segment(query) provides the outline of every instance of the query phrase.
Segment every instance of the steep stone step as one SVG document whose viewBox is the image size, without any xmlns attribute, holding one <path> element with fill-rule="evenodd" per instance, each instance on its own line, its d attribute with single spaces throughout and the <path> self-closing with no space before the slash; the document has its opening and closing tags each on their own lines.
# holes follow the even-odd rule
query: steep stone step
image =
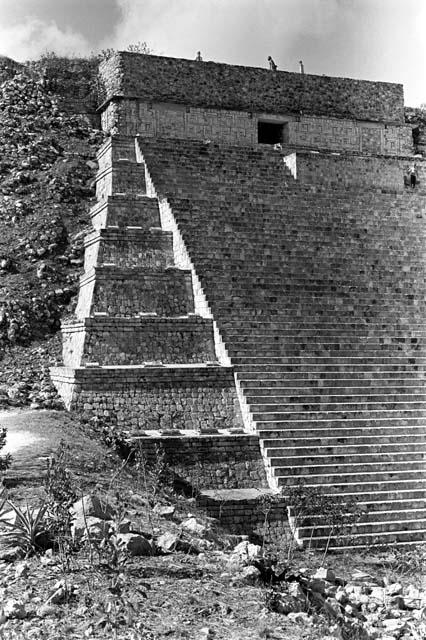
<svg viewBox="0 0 426 640">
<path fill-rule="evenodd" d="M 375 467 L 379 470 L 394 469 L 395 465 L 399 465 L 399 470 L 415 468 L 426 459 L 426 451 L 412 451 L 395 453 L 374 452 L 370 454 L 366 453 L 342 453 L 310 455 L 305 454 L 293 455 L 288 454 L 277 457 L 269 453 L 266 460 L 268 465 L 277 471 L 278 475 L 282 475 L 285 469 L 294 469 L 295 473 L 308 475 L 312 471 L 318 470 L 325 473 L 338 468 L 344 472 L 353 470 L 355 475 L 361 469 L 367 471 Z"/>
<path fill-rule="evenodd" d="M 360 520 L 353 528 L 356 531 L 362 532 L 364 525 L 368 525 L 377 522 L 384 523 L 388 521 L 399 522 L 403 522 L 407 523 L 407 528 L 411 528 L 411 524 L 416 521 L 420 521 L 426 519 L 426 507 L 406 508 L 402 505 L 398 510 L 398 508 L 387 510 L 384 509 L 379 511 L 375 510 L 368 511 L 363 513 Z M 310 532 L 313 528 L 322 527 L 327 528 L 327 523 L 321 515 L 308 515 L 308 524 L 303 525 L 303 519 L 299 533 L 302 537 L 306 537 L 306 531 L 302 531 L 305 527 Z M 361 509 L 367 508 L 368 503 L 359 502 L 358 504 Z M 394 503 L 386 503 L 387 506 L 393 506 Z"/>
<path fill-rule="evenodd" d="M 371 348 L 378 348 L 384 345 L 395 347 L 408 345 L 414 348 L 421 347 L 426 340 L 426 333 L 422 335 L 414 335 L 412 332 L 398 335 L 390 335 L 388 331 L 383 331 L 382 335 L 367 335 L 367 333 L 358 335 L 335 335 L 331 336 L 317 335 L 283 335 L 263 333 L 258 334 L 250 333 L 246 334 L 242 331 L 231 338 L 226 338 L 225 343 L 229 349 L 240 350 L 256 350 L 256 348 L 262 348 L 266 350 L 273 349 L 277 347 L 281 347 L 307 345 L 319 346 L 327 348 L 354 348 L 362 347 Z M 262 345 L 259 345 L 259 339 L 262 340 Z"/>
<path fill-rule="evenodd" d="M 259 425 L 257 425 L 260 439 L 264 447 L 282 447 L 284 443 L 298 443 L 302 445 L 306 442 L 321 440 L 319 444 L 335 443 L 337 439 L 350 444 L 375 444 L 379 442 L 404 442 L 408 439 L 417 438 L 424 439 L 426 420 L 417 425 L 403 425 L 399 423 L 388 426 L 382 426 L 387 423 L 383 420 L 377 425 L 368 424 L 361 426 L 354 426 L 346 422 L 346 426 L 338 426 L 328 424 L 308 423 L 304 422 L 299 428 L 296 421 L 282 423 L 282 427 L 259 429 Z"/>
<path fill-rule="evenodd" d="M 309 477 L 309 482 L 326 483 L 342 482 L 346 480 L 349 483 L 367 481 L 383 481 L 400 479 L 405 480 L 420 478 L 426 479 L 426 469 L 422 459 L 412 462 L 382 462 L 379 460 L 375 463 L 353 463 L 325 464 L 302 465 L 297 467 L 291 466 L 277 466 L 270 469 L 274 477 L 285 478 L 294 478 Z"/>
<path fill-rule="evenodd" d="M 355 496 L 375 495 L 377 491 L 383 491 L 387 492 L 405 490 L 414 490 L 422 487 L 424 492 L 426 488 L 426 478 L 424 469 L 398 472 L 397 471 L 391 472 L 357 474 L 356 479 L 352 473 L 344 474 L 310 474 L 308 479 L 305 476 L 273 474 L 278 487 L 291 487 L 298 486 L 302 481 L 304 487 L 317 487 L 320 485 L 325 493 L 333 494 L 348 493 L 349 490 Z"/>
<path fill-rule="evenodd" d="M 343 358 L 361 358 L 365 359 L 376 358 L 392 358 L 396 357 L 421 358 L 426 359 L 426 344 L 414 346 L 410 344 L 404 345 L 400 343 L 396 344 L 371 346 L 355 343 L 349 348 L 345 345 L 330 345 L 304 342 L 297 345 L 278 344 L 273 347 L 260 346 L 254 349 L 246 348 L 228 348 L 228 353 L 232 360 L 239 363 L 244 362 L 277 362 L 281 363 L 282 359 L 287 359 L 297 357 L 303 358 L 332 357 L 339 361 Z"/>
<path fill-rule="evenodd" d="M 425 389 L 425 378 L 407 375 L 403 378 L 343 378 L 302 378 L 298 379 L 274 378 L 245 378 L 242 372 L 238 376 L 241 387 L 249 394 L 263 393 L 273 395 L 277 394 L 308 395 L 323 394 L 327 395 L 364 394 L 383 394 L 388 392 L 393 393 L 399 392 L 404 393 L 421 394 Z"/>
<path fill-rule="evenodd" d="M 273 484 L 296 486 L 302 480 L 333 494 L 353 495 L 370 504 L 373 515 L 366 515 L 364 525 L 354 531 L 363 545 L 378 538 L 410 544 L 423 538 L 426 528 L 424 512 L 426 433 L 426 331 L 423 319 L 426 315 L 425 228 L 422 212 L 426 209 L 426 198 L 417 194 L 368 193 L 358 188 L 347 191 L 308 186 L 284 180 L 279 168 L 282 157 L 275 151 L 254 153 L 243 149 L 204 147 L 200 155 L 200 143 L 147 140 L 147 162 L 156 186 L 168 199 L 235 369 L 240 391 L 255 423 Z M 326 544 L 328 534 L 316 536 L 313 544 Z M 336 545 L 358 544 L 347 537 L 338 539 Z"/>
<path fill-rule="evenodd" d="M 346 441 L 339 444 L 339 440 L 335 439 L 333 443 L 326 445 L 320 440 L 309 440 L 302 445 L 301 441 L 298 442 L 299 446 L 293 441 L 282 440 L 281 446 L 273 446 L 267 445 L 263 442 L 265 454 L 272 465 L 276 465 L 276 460 L 284 458 L 289 458 L 293 459 L 306 457 L 322 459 L 328 456 L 357 456 L 371 458 L 382 455 L 422 456 L 426 453 L 426 433 L 425 436 L 420 436 L 418 442 L 411 437 L 403 436 L 404 440 L 401 442 L 394 442 L 388 443 L 384 442 L 380 439 L 375 442 L 360 444 L 350 443 Z"/>
<path fill-rule="evenodd" d="M 339 552 L 361 550 L 368 548 L 372 549 L 377 548 L 380 550 L 391 545 L 409 549 L 417 546 L 423 543 L 426 535 L 426 529 L 412 532 L 403 529 L 399 531 L 387 533 L 385 530 L 377 534 L 361 534 L 356 537 L 350 535 L 332 539 L 330 545 L 328 538 L 316 538 L 312 543 L 307 540 L 305 542 L 314 548 L 323 549 L 327 548 L 329 552 Z"/>
<path fill-rule="evenodd" d="M 296 404 L 300 403 L 319 404 L 325 403 L 330 404 L 369 404 L 367 405 L 378 404 L 401 403 L 408 404 L 413 402 L 419 404 L 426 402 L 426 388 L 413 387 L 408 390 L 393 387 L 378 389 L 352 387 L 358 392 L 351 393 L 352 389 L 348 388 L 341 389 L 341 393 L 336 393 L 336 388 L 330 387 L 323 388 L 315 387 L 306 390 L 302 387 L 298 388 L 275 387 L 269 388 L 246 388 L 245 398 L 250 405 L 263 406 Z M 288 395 L 284 395 L 287 390 L 292 392 Z M 410 392 L 417 389 L 417 393 Z"/>
<path fill-rule="evenodd" d="M 307 366 L 318 365 L 333 365 L 337 366 L 346 365 L 356 366 L 381 365 L 417 365 L 426 366 L 426 356 L 418 356 L 413 354 L 373 355 L 351 355 L 319 356 L 307 354 L 298 356 L 290 356 L 264 357 L 260 356 L 236 357 L 232 357 L 233 364 L 257 367 L 264 365 L 268 366 L 293 365 L 303 366 L 305 363 Z"/>
<path fill-rule="evenodd" d="M 397 533 L 404 532 L 403 540 L 412 540 L 416 539 L 421 540 L 420 536 L 426 532 L 426 518 L 422 518 L 418 520 L 396 520 L 392 521 L 388 520 L 384 521 L 379 520 L 375 522 L 365 523 L 360 523 L 353 527 L 353 534 L 349 528 L 348 533 L 332 538 L 337 547 L 352 535 L 359 542 L 361 537 L 365 539 L 368 535 L 370 540 L 376 535 L 376 544 L 380 543 L 377 537 L 380 535 L 380 542 L 382 542 L 382 533 L 386 534 L 385 540 L 387 540 Z M 313 539 L 312 546 L 319 546 L 320 540 L 324 541 L 331 530 L 330 526 L 323 525 L 319 525 L 314 527 L 301 527 L 298 533 L 301 538 L 309 539 Z M 400 540 L 400 535 L 397 539 Z"/>
<path fill-rule="evenodd" d="M 399 371 L 389 370 L 379 370 L 365 371 L 361 370 L 343 371 L 325 371 L 322 367 L 312 371 L 280 371 L 274 370 L 265 372 L 261 371 L 252 371 L 250 367 L 246 369 L 242 367 L 238 371 L 237 376 L 243 389 L 262 384 L 272 387 L 281 386 L 306 385 L 306 388 L 312 387 L 329 387 L 333 385 L 339 386 L 343 383 L 346 387 L 363 385 L 369 387 L 378 385 L 397 383 L 407 385 L 418 385 L 426 381 L 426 371 L 413 368 Z M 348 375 L 353 375 L 349 379 Z"/>
<path fill-rule="evenodd" d="M 262 373 L 275 374 L 273 377 L 283 377 L 283 374 L 290 379 L 292 376 L 299 378 L 304 376 L 309 377 L 313 374 L 318 373 L 325 375 L 331 373 L 333 378 L 340 373 L 349 373 L 373 377 L 375 373 L 379 377 L 387 376 L 391 377 L 396 374 L 404 373 L 404 372 L 423 375 L 426 371 L 426 365 L 415 360 L 411 363 L 409 358 L 393 358 L 394 362 L 387 362 L 377 359 L 367 363 L 361 361 L 353 363 L 350 358 L 343 362 L 336 362 L 336 359 L 331 358 L 327 359 L 321 359 L 325 362 L 300 362 L 300 359 L 294 358 L 295 362 L 271 364 L 244 363 L 237 364 L 233 362 L 234 367 L 238 373 L 242 371 L 246 374 Z"/>
<path fill-rule="evenodd" d="M 415 487 L 403 488 L 399 487 L 390 489 L 390 490 L 382 486 L 372 491 L 367 491 L 361 492 L 354 490 L 349 485 L 341 485 L 336 491 L 336 487 L 330 485 L 324 488 L 323 494 L 332 498 L 337 494 L 342 503 L 354 500 L 361 506 L 365 504 L 374 506 L 370 507 L 375 510 L 377 505 L 383 505 L 386 509 L 388 504 L 400 504 L 409 506 L 413 501 L 420 503 L 425 497 L 423 484 L 421 480 L 419 486 Z M 284 498 L 287 502 L 291 502 L 291 496 L 292 486 L 283 486 L 281 492 Z M 315 485 L 304 484 L 303 486 L 312 486 L 317 489 Z M 310 517 L 315 517 L 311 514 Z"/>
<path fill-rule="evenodd" d="M 273 424 L 286 423 L 290 424 L 295 421 L 299 424 L 318 422 L 322 426 L 328 424 L 329 426 L 339 421 L 345 421 L 352 426 L 356 426 L 360 424 L 371 424 L 371 427 L 386 420 L 391 420 L 395 424 L 420 424 L 426 422 L 426 413 L 424 409 L 402 410 L 356 410 L 320 410 L 314 411 L 305 410 L 297 411 L 268 412 L 258 413 L 252 410 L 252 416 L 259 430 L 266 424 L 272 425 Z"/>
<path fill-rule="evenodd" d="M 386 514 L 391 514 L 397 512 L 412 514 L 416 514 L 421 512 L 426 509 L 426 501 L 425 497 L 421 498 L 405 498 L 394 496 L 394 499 L 390 500 L 385 499 L 374 501 L 359 501 L 359 505 L 364 511 L 363 519 L 368 520 L 375 519 L 380 516 L 386 517 Z"/>
<path fill-rule="evenodd" d="M 318 402 L 307 400 L 301 402 L 296 400 L 288 402 L 263 403 L 256 400 L 249 402 L 251 411 L 255 420 L 281 420 L 286 415 L 290 416 L 298 413 L 302 419 L 308 412 L 317 414 L 321 420 L 326 412 L 331 417 L 342 414 L 349 418 L 352 416 L 361 418 L 366 411 L 373 417 L 379 412 L 384 417 L 400 416 L 417 417 L 426 416 L 426 401 L 391 401 L 371 402 L 356 400 L 352 402 L 330 402 L 326 399 Z"/>
</svg>

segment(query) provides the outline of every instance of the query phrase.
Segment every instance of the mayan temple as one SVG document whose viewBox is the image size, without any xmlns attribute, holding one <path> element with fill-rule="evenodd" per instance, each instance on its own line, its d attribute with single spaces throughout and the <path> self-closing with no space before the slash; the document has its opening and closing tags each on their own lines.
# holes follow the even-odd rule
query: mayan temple
<svg viewBox="0 0 426 640">
<path fill-rule="evenodd" d="M 93 230 L 85 239 L 85 264 L 74 318 L 63 323 L 63 366 L 52 368 L 52 378 L 68 409 L 84 410 L 99 416 L 113 416 L 119 427 L 150 450 L 159 441 L 190 480 L 197 475 L 202 497 L 214 514 L 216 496 L 221 500 L 221 514 L 230 525 L 250 519 L 250 496 L 304 484 L 358 501 L 365 513 L 352 530 L 331 542 L 332 546 L 422 542 L 426 532 L 425 485 L 426 425 L 426 259 L 425 246 L 426 162 L 414 146 L 412 126 L 405 124 L 403 86 L 396 84 L 312 75 L 119 52 L 100 64 L 102 128 L 108 137 L 98 153 L 97 202 L 91 211 Z M 327 521 L 295 531 L 299 540 L 322 546 L 328 537 Z M 415 164 L 416 184 L 410 184 L 409 173 Z"/>
</svg>

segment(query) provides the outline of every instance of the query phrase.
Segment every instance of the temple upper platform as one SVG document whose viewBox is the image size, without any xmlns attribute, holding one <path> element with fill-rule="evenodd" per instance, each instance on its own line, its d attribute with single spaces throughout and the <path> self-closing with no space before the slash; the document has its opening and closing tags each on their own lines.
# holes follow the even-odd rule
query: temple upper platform
<svg viewBox="0 0 426 640">
<path fill-rule="evenodd" d="M 405 124 L 403 87 L 399 84 L 295 73 L 209 62 L 203 62 L 123 52 L 118 52 L 100 65 L 100 73 L 103 92 L 102 121 L 104 130 L 114 133 L 184 139 L 198 139 L 237 145 L 280 144 L 289 145 L 295 148 L 337 151 L 369 155 L 408 156 L 413 154 L 412 127 Z"/>
</svg>

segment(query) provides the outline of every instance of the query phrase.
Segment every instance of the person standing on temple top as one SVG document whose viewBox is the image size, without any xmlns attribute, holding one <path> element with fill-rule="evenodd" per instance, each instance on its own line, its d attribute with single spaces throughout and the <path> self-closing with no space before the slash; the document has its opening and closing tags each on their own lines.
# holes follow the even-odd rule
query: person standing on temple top
<svg viewBox="0 0 426 640">
<path fill-rule="evenodd" d="M 199 52 L 198 50 L 195 60 L 199 62 L 203 61 L 201 54 L 200 50 Z"/>
<path fill-rule="evenodd" d="M 300 72 L 303 76 L 304 72 L 304 65 L 302 60 L 299 60 L 300 70 Z"/>
<path fill-rule="evenodd" d="M 417 179 L 416 168 L 415 164 L 413 164 L 410 170 L 410 184 L 413 189 L 416 187 Z"/>
<path fill-rule="evenodd" d="M 277 70 L 277 66 L 275 62 L 274 61 L 271 56 L 268 56 L 269 68 L 270 70 L 275 71 Z"/>
</svg>

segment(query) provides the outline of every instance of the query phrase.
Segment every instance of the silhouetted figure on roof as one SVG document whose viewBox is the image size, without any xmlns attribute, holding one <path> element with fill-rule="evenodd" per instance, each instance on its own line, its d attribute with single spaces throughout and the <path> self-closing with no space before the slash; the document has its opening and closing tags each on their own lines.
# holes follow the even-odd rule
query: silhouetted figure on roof
<svg viewBox="0 0 426 640">
<path fill-rule="evenodd" d="M 299 61 L 300 69 L 300 73 L 303 75 L 305 73 L 304 69 L 304 65 L 302 60 Z"/>
<path fill-rule="evenodd" d="M 417 166 L 413 165 L 410 170 L 410 185 L 413 190 L 416 186 L 417 180 L 416 167 Z"/>
<path fill-rule="evenodd" d="M 270 70 L 275 71 L 277 70 L 277 66 L 275 62 L 274 61 L 271 56 L 268 56 L 269 68 Z"/>
<path fill-rule="evenodd" d="M 199 62 L 203 61 L 201 54 L 200 50 L 199 52 L 198 50 L 195 60 Z"/>
</svg>

